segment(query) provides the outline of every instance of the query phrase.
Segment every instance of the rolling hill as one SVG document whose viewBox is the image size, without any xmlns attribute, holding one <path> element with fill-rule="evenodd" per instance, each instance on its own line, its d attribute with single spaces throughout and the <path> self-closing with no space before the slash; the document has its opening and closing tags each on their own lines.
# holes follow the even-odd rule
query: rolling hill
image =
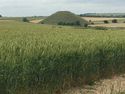
<svg viewBox="0 0 125 94">
<path fill-rule="evenodd" d="M 83 25 L 87 24 L 89 23 L 87 21 L 83 19 L 71 12 L 67 11 L 61 11 L 57 12 L 48 17 L 41 22 L 41 23 L 46 24 L 59 25 L 76 25 L 85 26 Z"/>
</svg>

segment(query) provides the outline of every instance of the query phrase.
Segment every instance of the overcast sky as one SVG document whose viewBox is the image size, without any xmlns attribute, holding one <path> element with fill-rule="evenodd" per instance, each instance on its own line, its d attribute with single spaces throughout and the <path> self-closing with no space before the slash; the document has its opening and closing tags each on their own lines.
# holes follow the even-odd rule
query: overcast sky
<svg viewBox="0 0 125 94">
<path fill-rule="evenodd" d="M 125 13 L 125 0 L 0 0 L 0 14 L 4 15 L 5 16 L 42 16 L 49 15 L 57 11 L 71 11 L 77 14 L 89 13 L 93 12 L 92 13 L 96 12 L 107 13 L 111 12 L 114 13 Z"/>
</svg>

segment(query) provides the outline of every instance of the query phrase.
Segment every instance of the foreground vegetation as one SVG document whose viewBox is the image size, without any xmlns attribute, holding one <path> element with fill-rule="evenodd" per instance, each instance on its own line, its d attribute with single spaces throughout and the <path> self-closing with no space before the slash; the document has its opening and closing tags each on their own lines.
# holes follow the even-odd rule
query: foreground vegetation
<svg viewBox="0 0 125 94">
<path fill-rule="evenodd" d="M 13 21 L 0 21 L 0 91 L 3 94 L 50 94 L 54 92 L 57 93 L 66 88 L 70 88 L 72 86 L 76 86 L 84 84 L 92 84 L 96 80 L 120 73 L 125 72 L 125 34 L 125 30 L 105 30 L 83 29 L 71 27 L 66 27 L 46 25 L 38 25 L 27 23 L 21 23 Z"/>
</svg>

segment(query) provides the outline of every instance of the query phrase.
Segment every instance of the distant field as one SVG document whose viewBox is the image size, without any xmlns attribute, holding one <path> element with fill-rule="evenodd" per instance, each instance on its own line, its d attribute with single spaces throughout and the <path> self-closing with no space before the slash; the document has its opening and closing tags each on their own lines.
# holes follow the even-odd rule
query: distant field
<svg viewBox="0 0 125 94">
<path fill-rule="evenodd" d="M 37 20 L 32 20 L 29 22 L 37 24 L 41 22 L 43 20 L 41 19 Z"/>
<path fill-rule="evenodd" d="M 120 27 L 118 28 L 123 27 L 124 28 L 125 27 L 125 23 L 122 22 L 125 22 L 125 18 L 120 18 L 112 17 L 114 18 L 104 17 L 81 17 L 84 19 L 88 21 L 90 20 L 96 24 L 92 25 L 89 25 L 93 27 L 98 26 L 99 26 L 103 27 L 101 26 L 106 27 Z M 27 17 L 30 21 L 32 23 L 38 24 L 40 22 L 47 17 Z M 0 18 L 0 20 L 4 20 L 9 21 L 9 20 L 22 21 L 22 17 L 2 17 L 4 18 Z M 111 22 L 113 19 L 117 19 L 118 21 L 118 23 L 114 24 Z M 109 22 L 109 24 L 104 24 L 104 20 L 108 20 Z"/>
<path fill-rule="evenodd" d="M 0 18 L 0 20 L 9 20 L 22 21 L 23 17 L 4 17 Z M 40 20 L 45 18 L 47 17 L 41 16 L 36 17 L 38 16 L 34 17 L 27 17 L 27 19 L 31 21 L 34 20 Z"/>
<path fill-rule="evenodd" d="M 123 23 L 125 20 L 125 18 L 115 18 L 101 17 L 81 17 L 84 19 L 88 21 L 90 21 L 90 20 L 96 24 L 94 25 L 89 25 L 93 27 L 97 26 L 110 27 L 120 27 L 118 28 L 123 27 L 125 27 L 125 23 Z M 37 20 L 32 20 L 29 22 L 34 23 L 38 23 L 42 21 L 42 19 L 40 20 L 35 19 Z M 114 24 L 111 22 L 113 19 L 117 19 L 118 21 L 118 23 Z M 107 24 L 104 24 L 104 20 L 107 20 L 111 23 Z"/>
<path fill-rule="evenodd" d="M 114 18 L 104 17 L 82 17 L 82 18 L 87 20 L 88 22 L 90 20 L 95 22 L 98 21 L 111 20 L 116 19 L 121 20 L 125 20 L 125 18 L 116 18 L 112 17 Z"/>
<path fill-rule="evenodd" d="M 95 26 L 106 27 L 113 27 L 124 28 L 125 27 L 125 23 L 123 22 L 125 22 L 125 18 L 116 18 L 102 17 L 82 17 L 82 18 L 87 20 L 88 21 L 92 20 L 90 21 L 94 22 L 94 25 L 90 25 L 90 26 L 95 27 Z M 116 24 L 112 23 L 113 18 L 114 19 L 117 19 L 118 23 L 114 23 Z M 104 20 L 106 20 L 110 23 L 108 24 L 104 24 Z"/>
</svg>

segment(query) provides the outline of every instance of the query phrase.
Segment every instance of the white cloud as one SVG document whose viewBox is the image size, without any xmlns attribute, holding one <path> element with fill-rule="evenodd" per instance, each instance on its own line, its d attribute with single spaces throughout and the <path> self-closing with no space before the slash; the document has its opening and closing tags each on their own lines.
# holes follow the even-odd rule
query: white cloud
<svg viewBox="0 0 125 94">
<path fill-rule="evenodd" d="M 30 15 L 28 16 L 39 15 L 50 15 L 50 14 L 55 12 L 58 11 L 63 10 L 67 10 L 77 13 L 94 12 L 124 12 L 125 8 L 124 6 L 125 0 L 118 0 L 120 1 L 112 0 L 90 0 L 92 1 L 88 0 L 0 0 L 0 14 L 2 14 L 8 16 L 26 16 Z"/>
</svg>

